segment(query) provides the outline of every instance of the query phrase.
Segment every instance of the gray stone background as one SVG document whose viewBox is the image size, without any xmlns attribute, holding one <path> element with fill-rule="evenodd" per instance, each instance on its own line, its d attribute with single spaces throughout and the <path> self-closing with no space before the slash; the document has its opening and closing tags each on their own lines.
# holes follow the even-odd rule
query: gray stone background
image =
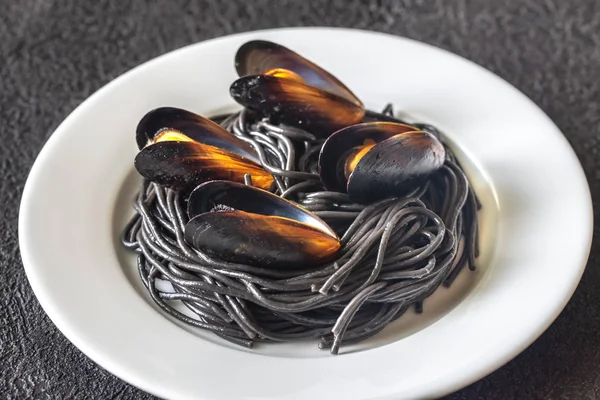
<svg viewBox="0 0 600 400">
<path fill-rule="evenodd" d="M 529 96 L 556 122 L 578 154 L 591 186 L 595 207 L 600 197 L 600 161 L 598 157 L 600 118 L 600 2 L 596 0 L 454 1 L 292 1 L 245 0 L 157 1 L 0 0 L 0 397 L 11 399 L 151 399 L 150 395 L 128 385 L 93 363 L 63 337 L 42 311 L 26 279 L 19 256 L 17 225 L 19 199 L 29 170 L 38 152 L 59 123 L 82 101 L 107 82 L 140 63 L 177 48 L 206 39 L 249 30 L 290 26 L 337 26 L 375 30 L 413 38 L 454 52 L 493 71 Z M 589 264 L 575 295 L 553 325 L 528 349 L 495 373 L 448 397 L 452 399 L 600 399 L 600 244 L 596 233 Z"/>
</svg>

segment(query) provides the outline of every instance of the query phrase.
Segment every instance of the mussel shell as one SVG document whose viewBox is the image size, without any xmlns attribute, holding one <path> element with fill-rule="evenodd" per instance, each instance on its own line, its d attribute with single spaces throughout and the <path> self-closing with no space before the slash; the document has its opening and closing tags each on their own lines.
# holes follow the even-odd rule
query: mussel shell
<svg viewBox="0 0 600 400">
<path fill-rule="evenodd" d="M 219 148 L 195 142 L 185 142 L 165 141 L 150 145 L 141 150 L 136 157 L 134 163 L 137 170 L 145 178 L 156 183 L 176 189 L 189 189 L 209 180 L 229 180 L 237 182 L 244 182 L 244 174 L 251 174 L 253 185 L 268 190 L 274 182 L 273 176 L 253 161 Z"/>
<path fill-rule="evenodd" d="M 230 92 L 233 98 L 243 106 L 275 117 L 285 124 L 296 126 L 321 136 L 326 136 L 343 127 L 358 123 L 364 117 L 364 109 L 342 97 L 295 80 L 265 75 L 255 75 L 240 78 L 231 85 Z"/>
<path fill-rule="evenodd" d="M 246 43 L 240 47 L 235 57 L 235 64 L 239 77 L 250 75 L 260 75 L 274 69 L 285 69 L 293 72 L 301 77 L 306 84 L 331 92 L 345 98 L 362 108 L 362 103 L 344 84 L 331 74 L 317 65 L 284 46 L 272 42 L 261 40 L 255 40 Z"/>
<path fill-rule="evenodd" d="M 269 192 L 245 185 L 222 181 L 212 181 L 198 186 L 189 197 L 188 212 L 190 219 L 185 229 L 185 239 L 189 244 L 215 257 L 232 262 L 263 266 L 299 268 L 323 263 L 332 258 L 340 247 L 339 239 L 330 227 L 315 215 Z"/>
<path fill-rule="evenodd" d="M 197 142 L 223 149 L 253 161 L 259 164 L 258 158 L 252 146 L 236 137 L 217 124 L 210 120 L 187 110 L 171 107 L 160 107 L 149 112 L 139 121 L 136 131 L 136 140 L 139 150 L 154 142 L 155 137 L 161 132 L 168 129 L 180 132 L 186 136 Z"/>
<path fill-rule="evenodd" d="M 344 166 L 345 158 L 349 151 L 356 147 L 364 145 L 366 140 L 378 143 L 390 138 L 401 133 L 419 130 L 409 125 L 384 122 L 372 122 L 368 123 L 357 124 L 340 130 L 331 135 L 325 142 L 322 147 L 319 157 L 318 164 L 319 173 L 322 181 L 326 188 L 333 191 L 345 192 L 347 188 L 347 180 L 344 174 Z"/>
<path fill-rule="evenodd" d="M 445 156 L 445 150 L 441 142 L 428 132 L 420 131 L 414 131 L 396 135 L 377 144 L 362 157 L 349 177 L 347 185 L 347 192 L 350 198 L 360 203 L 366 203 L 388 197 L 401 196 L 411 189 L 411 187 L 437 170 L 444 164 Z"/>
</svg>

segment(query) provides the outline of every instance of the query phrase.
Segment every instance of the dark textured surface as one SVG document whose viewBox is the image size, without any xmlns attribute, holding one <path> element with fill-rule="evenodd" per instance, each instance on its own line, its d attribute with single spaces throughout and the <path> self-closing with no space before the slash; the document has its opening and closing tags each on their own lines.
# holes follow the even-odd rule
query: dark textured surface
<svg viewBox="0 0 600 400">
<path fill-rule="evenodd" d="M 243 1 L 207 1 L 121 2 L 107 0 L 83 2 L 72 0 L 0 0 L 0 269 L 0 397 L 11 399 L 93 398 L 98 399 L 153 398 L 103 371 L 71 345 L 46 317 L 28 285 L 19 257 L 17 235 L 18 203 L 27 174 L 39 150 L 57 125 L 84 99 L 113 78 L 144 61 L 187 44 L 240 31 L 283 26 L 322 25 L 362 28 L 392 33 L 420 40 L 453 51 L 495 72 L 529 96 L 554 120 L 573 146 L 584 167 L 591 186 L 595 207 L 600 199 L 600 137 L 600 4 L 597 0 L 456 1 Z M 453 399 L 597 399 L 600 395 L 600 243 L 596 234 L 590 262 L 575 295 L 559 318 L 531 347 L 498 371 L 448 398 Z"/>
</svg>

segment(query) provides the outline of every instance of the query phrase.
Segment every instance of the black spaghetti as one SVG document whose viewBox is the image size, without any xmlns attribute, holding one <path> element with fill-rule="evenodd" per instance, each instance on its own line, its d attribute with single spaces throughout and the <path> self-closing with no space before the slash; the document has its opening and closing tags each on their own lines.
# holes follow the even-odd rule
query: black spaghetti
<svg viewBox="0 0 600 400">
<path fill-rule="evenodd" d="M 238 113 L 212 119 L 254 149 L 261 165 L 274 179 L 273 192 L 315 214 L 328 224 L 340 238 L 340 249 L 329 262 L 302 268 L 278 268 L 227 261 L 192 246 L 185 240 L 185 231 L 189 218 L 185 211 L 189 192 L 169 188 L 144 179 L 134 202 L 135 214 L 123 231 L 122 243 L 137 254 L 137 267 L 141 280 L 154 302 L 166 313 L 184 323 L 210 331 L 222 338 L 239 345 L 250 347 L 256 342 L 278 342 L 317 339 L 318 347 L 337 355 L 340 345 L 362 341 L 378 333 L 413 306 L 417 312 L 423 312 L 423 301 L 441 285 L 449 286 L 466 265 L 474 271 L 478 250 L 478 200 L 452 150 L 444 144 L 445 160 L 440 168 L 400 197 L 388 197 L 364 204 L 352 200 L 348 193 L 326 189 L 318 173 L 318 159 L 324 141 L 307 129 L 285 125 L 280 119 L 265 117 L 245 109 Z M 391 104 L 381 113 L 366 111 L 362 122 L 385 121 L 406 123 L 394 118 Z M 430 124 L 409 124 L 440 138 L 440 132 Z M 185 304 L 194 318 L 177 310 L 176 303 Z M 245 184 L 252 185 L 252 175 L 245 176 Z"/>
</svg>

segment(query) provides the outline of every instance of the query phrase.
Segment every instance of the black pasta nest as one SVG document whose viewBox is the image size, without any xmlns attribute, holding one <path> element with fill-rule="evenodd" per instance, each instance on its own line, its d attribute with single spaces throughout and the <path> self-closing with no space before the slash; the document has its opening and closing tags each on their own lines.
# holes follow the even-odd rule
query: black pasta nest
<svg viewBox="0 0 600 400">
<path fill-rule="evenodd" d="M 309 210 L 326 222 L 340 237 L 340 250 L 327 263 L 301 268 L 280 268 L 226 261 L 190 245 L 185 238 L 188 191 L 175 190 L 144 179 L 134 203 L 135 215 L 123 230 L 123 245 L 137 253 L 137 266 L 141 280 L 151 297 L 162 310 L 184 323 L 210 331 L 222 338 L 239 345 L 250 347 L 256 342 L 280 342 L 315 339 L 320 349 L 328 349 L 336 355 L 341 345 L 362 341 L 378 333 L 414 305 L 418 313 L 422 312 L 424 300 L 441 285 L 449 286 L 465 265 L 475 270 L 475 259 L 478 255 L 478 234 L 477 211 L 480 206 L 466 176 L 450 148 L 444 145 L 446 157 L 442 167 L 403 196 L 384 199 L 367 204 L 356 204 L 346 193 L 327 190 L 318 178 L 318 158 L 323 142 L 304 130 L 283 124 L 275 118 L 263 118 L 245 110 L 239 113 L 213 118 L 235 136 L 243 138 L 261 153 L 261 164 L 274 174 L 277 194 Z M 395 120 L 390 105 L 380 114 L 366 111 L 365 121 Z M 411 124 L 438 137 L 440 133 L 431 125 Z M 185 305 L 189 312 L 184 314 L 177 309 L 177 303 Z"/>
</svg>

